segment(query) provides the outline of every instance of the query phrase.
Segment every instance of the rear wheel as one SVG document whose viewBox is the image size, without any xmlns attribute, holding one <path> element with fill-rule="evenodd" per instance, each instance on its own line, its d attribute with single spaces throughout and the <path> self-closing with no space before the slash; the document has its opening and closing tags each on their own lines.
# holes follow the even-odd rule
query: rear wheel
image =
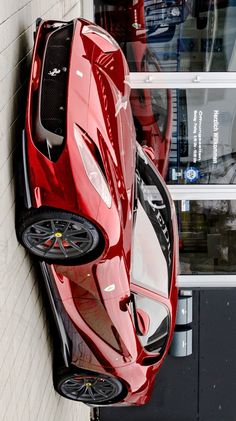
<svg viewBox="0 0 236 421">
<path fill-rule="evenodd" d="M 68 265 L 84 263 L 93 260 L 101 254 L 104 242 L 98 228 L 84 217 L 51 208 L 29 210 L 17 224 L 17 232 L 19 240 L 28 251 L 39 258 L 49 263 Z"/>
<path fill-rule="evenodd" d="M 119 400 L 121 396 L 123 389 L 122 384 L 117 378 L 108 376 L 101 374 L 91 374 L 83 373 L 79 374 L 75 373 L 68 373 L 60 376 L 55 385 L 56 390 L 63 396 L 73 400 L 80 401 L 89 404 L 97 405 L 106 404 Z"/>
</svg>

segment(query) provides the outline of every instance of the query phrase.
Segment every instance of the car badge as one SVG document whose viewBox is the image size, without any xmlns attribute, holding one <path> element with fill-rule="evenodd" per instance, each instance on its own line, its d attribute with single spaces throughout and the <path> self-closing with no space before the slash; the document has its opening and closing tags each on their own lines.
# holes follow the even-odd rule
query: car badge
<svg viewBox="0 0 236 421">
<path fill-rule="evenodd" d="M 56 68 L 55 68 L 47 73 L 49 74 L 47 75 L 54 77 L 58 75 L 60 72 L 61 74 L 61 70 Z"/>
<path fill-rule="evenodd" d="M 118 99 L 115 106 L 116 113 L 115 111 L 115 116 L 116 118 L 118 114 L 123 107 L 126 110 L 128 103 L 127 97 L 124 95 L 123 97 L 122 95 L 120 91 L 119 91 L 118 95 Z"/>
<path fill-rule="evenodd" d="M 76 71 L 76 75 L 82 78 L 83 77 L 83 73 L 81 71 L 77 70 Z"/>
<path fill-rule="evenodd" d="M 108 285 L 105 289 L 104 287 L 104 291 L 109 292 L 111 292 L 115 290 L 115 284 L 112 284 Z"/>
<path fill-rule="evenodd" d="M 136 29 L 141 29 L 142 25 L 136 22 L 132 24 L 132 27 Z"/>
</svg>

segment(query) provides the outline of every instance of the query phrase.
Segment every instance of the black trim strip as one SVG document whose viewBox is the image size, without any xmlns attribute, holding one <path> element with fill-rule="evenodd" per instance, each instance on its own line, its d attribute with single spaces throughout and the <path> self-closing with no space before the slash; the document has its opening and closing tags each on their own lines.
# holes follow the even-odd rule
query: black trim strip
<svg viewBox="0 0 236 421">
<path fill-rule="evenodd" d="M 31 196 L 29 184 L 28 169 L 27 160 L 26 145 L 26 141 L 25 130 L 23 130 L 22 133 L 22 149 L 23 163 L 23 167 L 24 187 L 24 197 L 25 205 L 29 210 L 32 206 Z"/>
<path fill-rule="evenodd" d="M 59 335 L 61 340 L 61 346 L 62 356 L 66 367 L 70 367 L 71 356 L 70 347 L 67 334 L 65 329 L 61 315 L 58 311 L 56 304 L 54 295 L 53 290 L 53 281 L 49 266 L 44 262 L 39 262 L 40 266 L 44 279 L 47 291 L 54 317 L 58 330 Z"/>
</svg>

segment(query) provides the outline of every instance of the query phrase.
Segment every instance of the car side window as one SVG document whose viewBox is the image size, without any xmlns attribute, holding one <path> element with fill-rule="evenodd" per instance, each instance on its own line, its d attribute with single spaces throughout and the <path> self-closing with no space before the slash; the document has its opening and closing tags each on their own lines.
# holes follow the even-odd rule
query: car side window
<svg viewBox="0 0 236 421">
<path fill-rule="evenodd" d="M 141 334 L 140 329 L 138 333 L 139 338 L 144 348 L 149 352 L 158 353 L 162 355 L 165 349 L 168 337 L 169 332 L 170 320 L 169 312 L 166 306 L 160 302 L 139 294 L 133 293 L 132 296 L 132 305 L 134 321 L 137 323 L 139 311 L 140 311 L 146 315 L 145 320 L 146 325 L 145 334 Z"/>
<path fill-rule="evenodd" d="M 133 235 L 132 260 L 132 282 L 143 287 L 156 292 L 164 297 L 168 297 L 172 273 L 173 237 L 173 229 L 171 223 L 171 212 L 168 198 L 158 177 L 151 165 L 151 163 L 140 147 L 137 156 L 136 181 L 136 208 Z"/>
</svg>

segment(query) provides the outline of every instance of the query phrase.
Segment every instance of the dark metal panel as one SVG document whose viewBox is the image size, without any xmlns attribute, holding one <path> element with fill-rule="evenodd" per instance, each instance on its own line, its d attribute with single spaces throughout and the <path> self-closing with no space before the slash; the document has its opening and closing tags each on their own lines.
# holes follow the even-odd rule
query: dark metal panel
<svg viewBox="0 0 236 421">
<path fill-rule="evenodd" d="M 197 375 L 197 362 L 194 357 L 182 358 L 178 358 L 168 357 L 164 365 L 157 378 L 153 395 L 151 401 L 148 405 L 141 407 L 119 408 L 102 408 L 100 411 L 100 417 L 101 421 L 129 421 L 133 420 L 138 421 L 192 421 L 197 419 L 197 397 L 198 393 L 197 390 L 198 386 Z"/>
<path fill-rule="evenodd" d="M 236 319 L 236 289 L 225 291 L 201 291 L 200 319 L 200 331 L 199 364 L 200 382 L 199 409 L 200 421 L 218 420 L 231 421 L 236 421 Z"/>
</svg>

